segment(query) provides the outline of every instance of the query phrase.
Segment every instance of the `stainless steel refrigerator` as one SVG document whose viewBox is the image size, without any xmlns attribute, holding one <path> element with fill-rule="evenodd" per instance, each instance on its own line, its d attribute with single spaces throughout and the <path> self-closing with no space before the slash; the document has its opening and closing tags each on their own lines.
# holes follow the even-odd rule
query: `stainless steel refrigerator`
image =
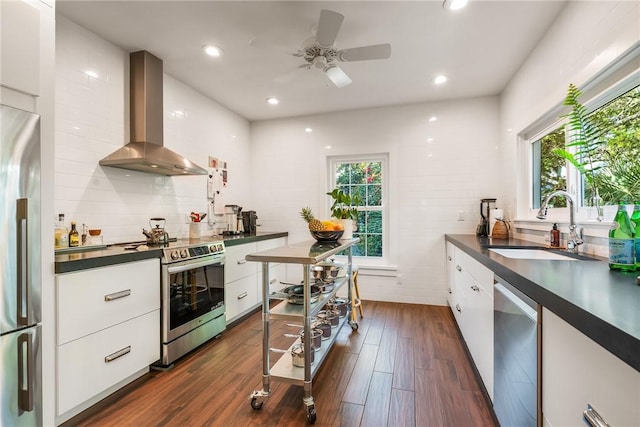
<svg viewBox="0 0 640 427">
<path fill-rule="evenodd" d="M 40 116 L 0 104 L 0 238 L 0 361 L 0 426 L 42 426 L 41 307 L 41 275 L 40 138 Z"/>
</svg>

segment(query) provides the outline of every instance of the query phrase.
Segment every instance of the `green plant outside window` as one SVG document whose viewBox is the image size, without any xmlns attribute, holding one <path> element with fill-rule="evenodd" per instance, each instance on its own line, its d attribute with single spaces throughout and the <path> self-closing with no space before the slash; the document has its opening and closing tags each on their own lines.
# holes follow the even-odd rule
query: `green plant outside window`
<svg viewBox="0 0 640 427">
<path fill-rule="evenodd" d="M 358 207 L 357 226 L 354 236 L 362 239 L 353 249 L 353 256 L 378 257 L 383 257 L 383 226 L 384 222 L 383 207 L 383 166 L 381 161 L 358 161 L 348 162 L 335 163 L 335 187 L 351 197 L 357 196 L 360 202 Z"/>
<path fill-rule="evenodd" d="M 614 205 L 621 201 L 631 202 L 640 200 L 640 85 L 632 89 L 592 112 L 585 114 L 580 123 L 569 121 L 569 132 L 565 132 L 564 125 L 533 142 L 533 208 L 539 207 L 542 200 L 551 192 L 557 189 L 566 189 L 567 181 L 564 167 L 568 164 L 576 168 L 580 173 L 579 189 L 583 206 L 594 206 L 596 194 L 601 205 Z M 576 144 L 576 128 L 590 128 L 589 134 Z M 555 203 L 555 207 L 567 206 L 559 198 Z M 575 100 L 578 105 L 579 90 Z"/>
</svg>

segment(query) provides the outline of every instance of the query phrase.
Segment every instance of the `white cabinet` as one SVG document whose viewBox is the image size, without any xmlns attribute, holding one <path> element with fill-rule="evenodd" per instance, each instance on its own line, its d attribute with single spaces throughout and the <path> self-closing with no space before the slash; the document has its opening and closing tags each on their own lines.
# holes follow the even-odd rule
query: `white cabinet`
<svg viewBox="0 0 640 427">
<path fill-rule="evenodd" d="M 464 339 L 489 395 L 493 400 L 493 272 L 464 252 L 447 242 L 447 268 L 449 295 L 449 302 Z"/>
<path fill-rule="evenodd" d="M 119 388 L 125 380 L 132 380 L 148 371 L 150 365 L 160 358 L 160 263 L 158 258 L 145 260 L 63 274 L 56 276 L 57 355 L 56 359 L 57 421 L 62 422 L 83 410 L 98 398 L 103 398 Z"/>
<path fill-rule="evenodd" d="M 40 61 L 40 12 L 36 4 L 23 1 L 0 1 L 0 84 L 5 87 L 34 96 L 39 95 Z"/>
<path fill-rule="evenodd" d="M 619 359 L 547 309 L 543 309 L 542 328 L 542 402 L 543 422 L 545 426 L 560 427 L 583 427 L 582 413 L 590 403 L 609 425 L 620 427 L 640 426 L 640 373 Z"/>
<path fill-rule="evenodd" d="M 456 303 L 454 291 L 455 289 L 454 285 L 455 275 L 455 248 L 452 243 L 446 241 L 446 269 L 447 291 L 447 300 L 449 305 L 454 312 L 455 310 L 455 305 Z"/>
<path fill-rule="evenodd" d="M 245 258 L 248 254 L 275 248 L 286 244 L 286 238 L 281 238 L 271 239 L 231 246 L 227 246 L 225 254 L 225 310 L 227 323 L 234 321 L 261 305 L 261 270 L 256 262 L 247 262 Z M 283 265 L 270 265 L 271 280 L 284 280 Z"/>
</svg>

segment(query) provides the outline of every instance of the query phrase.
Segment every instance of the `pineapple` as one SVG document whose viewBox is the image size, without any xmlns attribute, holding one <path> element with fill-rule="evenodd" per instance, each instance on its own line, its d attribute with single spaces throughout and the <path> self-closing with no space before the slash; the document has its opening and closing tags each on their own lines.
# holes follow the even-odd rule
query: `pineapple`
<svg viewBox="0 0 640 427">
<path fill-rule="evenodd" d="M 308 227 L 310 231 L 323 231 L 324 227 L 321 221 L 315 218 L 312 212 L 311 208 L 307 207 L 301 210 L 300 214 L 303 219 L 308 223 Z"/>
</svg>

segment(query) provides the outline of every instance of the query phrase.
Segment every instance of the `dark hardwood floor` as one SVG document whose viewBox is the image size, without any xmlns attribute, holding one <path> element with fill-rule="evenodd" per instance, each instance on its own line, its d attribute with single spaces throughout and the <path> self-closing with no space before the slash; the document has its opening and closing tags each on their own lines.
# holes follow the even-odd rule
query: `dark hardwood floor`
<svg viewBox="0 0 640 427">
<path fill-rule="evenodd" d="M 364 301 L 365 318 L 359 320 L 359 329 L 354 333 L 347 325 L 343 328 L 313 383 L 313 393 L 317 410 L 316 426 L 364 426 L 436 426 L 451 427 L 496 425 L 462 343 L 452 315 L 448 307 Z M 303 387 L 271 380 L 272 393 L 258 412 L 252 409 L 248 398 L 252 391 L 262 389 L 261 346 L 261 313 L 256 313 L 240 324 L 224 332 L 221 338 L 211 341 L 177 362 L 173 369 L 165 372 L 154 371 L 127 392 L 122 393 L 89 416 L 79 416 L 67 424 L 91 426 L 302 426 L 307 423 L 302 401 Z M 294 340 L 282 334 L 298 332 L 283 321 L 271 321 L 272 347 L 285 348 Z M 271 361 L 277 360 L 278 354 L 272 353 Z"/>
</svg>

